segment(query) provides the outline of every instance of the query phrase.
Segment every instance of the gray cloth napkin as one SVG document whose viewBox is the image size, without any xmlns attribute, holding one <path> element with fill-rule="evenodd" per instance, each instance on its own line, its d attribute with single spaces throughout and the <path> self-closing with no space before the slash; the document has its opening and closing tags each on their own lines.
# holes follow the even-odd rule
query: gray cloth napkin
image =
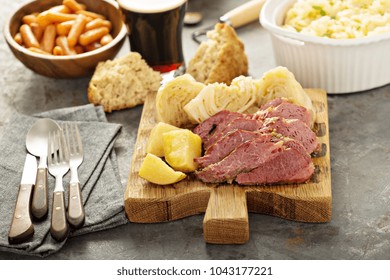
<svg viewBox="0 0 390 280">
<path fill-rule="evenodd" d="M 62 242 L 58 242 L 53 239 L 49 232 L 50 227 L 51 197 L 55 181 L 53 177 L 49 175 L 49 215 L 43 222 L 33 222 L 35 231 L 33 238 L 23 243 L 11 246 L 8 241 L 8 235 L 20 182 L 26 154 L 25 140 L 29 129 L 39 117 L 47 117 L 56 120 L 60 125 L 67 121 L 76 121 L 79 127 L 84 149 L 84 160 L 78 169 L 86 215 L 84 227 L 70 232 L 70 237 L 110 228 L 123 224 L 127 222 L 123 209 L 123 188 L 121 184 L 115 154 L 113 150 L 113 146 L 121 128 L 119 124 L 107 123 L 103 108 L 90 105 L 68 108 L 49 111 L 32 117 L 19 114 L 15 114 L 4 129 L 4 133 L 0 139 L 0 250 L 43 257 L 56 252 L 65 244 L 66 239 Z M 67 189 L 70 178 L 70 171 L 64 178 L 65 196 L 67 201 Z"/>
</svg>

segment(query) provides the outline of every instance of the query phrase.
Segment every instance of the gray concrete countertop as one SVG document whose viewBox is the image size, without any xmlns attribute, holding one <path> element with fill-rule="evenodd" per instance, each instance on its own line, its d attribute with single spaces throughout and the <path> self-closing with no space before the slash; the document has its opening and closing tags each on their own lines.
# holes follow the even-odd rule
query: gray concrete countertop
<svg viewBox="0 0 390 280">
<path fill-rule="evenodd" d="M 46 259 L 390 259 L 390 131 L 388 122 L 390 111 L 390 85 L 376 89 L 360 93 L 341 95 L 328 95 L 333 209 L 331 222 L 323 224 L 309 224 L 289 221 L 267 215 L 249 214 L 250 241 L 243 245 L 211 245 L 204 242 L 202 234 L 203 214 L 168 223 L 152 224 L 138 224 L 130 223 L 113 229 L 71 238 L 60 251 Z M 14 57 L 1 35 L 0 41 L 0 132 L 14 111 L 29 115 L 51 109 L 87 104 L 87 88 L 90 77 L 70 80 L 60 80 L 43 77 L 32 72 L 26 68 Z M 257 21 L 236 31 L 244 43 L 249 60 L 250 74 L 258 79 L 263 72 L 275 66 L 270 39 Z M 116 145 L 123 187 L 125 188 L 140 117 L 142 106 L 108 114 L 109 121 L 123 124 L 122 133 Z M 187 61 L 193 56 L 198 45 L 191 40 L 191 32 L 213 25 L 221 15 L 245 1 L 221 0 L 190 0 L 189 9 L 196 11 L 202 11 L 204 18 L 202 24 L 195 27 L 185 27 L 183 33 L 184 54 Z M 5 19 L 23 0 L 15 0 L 1 6 L 0 15 L 3 27 Z M 0 259 L 32 259 L 29 257 L 0 252 Z M 119 57 L 129 51 L 129 43 L 125 43 Z"/>
</svg>

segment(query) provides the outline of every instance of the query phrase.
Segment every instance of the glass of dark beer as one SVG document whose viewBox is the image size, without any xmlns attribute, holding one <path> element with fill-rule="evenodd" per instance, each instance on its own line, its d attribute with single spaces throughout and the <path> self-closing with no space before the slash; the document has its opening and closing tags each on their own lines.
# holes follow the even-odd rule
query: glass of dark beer
<svg viewBox="0 0 390 280">
<path fill-rule="evenodd" d="M 153 69 L 163 73 L 185 68 L 182 46 L 182 33 L 183 21 L 186 8 L 187 0 L 117 0 L 120 6 L 128 29 L 130 45 L 131 51 L 138 52 Z"/>
</svg>

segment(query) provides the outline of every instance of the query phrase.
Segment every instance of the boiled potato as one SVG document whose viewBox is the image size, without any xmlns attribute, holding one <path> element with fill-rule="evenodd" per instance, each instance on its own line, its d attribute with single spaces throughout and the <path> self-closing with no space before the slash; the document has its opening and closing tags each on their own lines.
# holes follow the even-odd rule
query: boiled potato
<svg viewBox="0 0 390 280">
<path fill-rule="evenodd" d="M 186 174 L 182 172 L 173 170 L 173 169 L 160 158 L 152 154 L 148 153 L 145 158 L 140 167 L 139 176 L 148 181 L 157 184 L 162 185 L 166 185 L 175 183 L 180 181 L 186 177 Z"/>
<path fill-rule="evenodd" d="M 164 155 L 167 162 L 173 169 L 184 172 L 191 172 L 197 170 L 197 164 L 193 159 L 201 156 L 202 146 L 201 138 L 196 134 L 187 129 L 182 129 L 180 130 L 174 130 L 169 132 L 163 133 L 163 141 Z"/>
<path fill-rule="evenodd" d="M 146 152 L 149 153 L 153 154 L 159 157 L 163 157 L 164 155 L 163 143 L 162 138 L 163 133 L 168 132 L 174 130 L 176 130 L 181 129 L 175 126 L 161 122 L 159 122 L 152 130 L 146 146 Z"/>
</svg>

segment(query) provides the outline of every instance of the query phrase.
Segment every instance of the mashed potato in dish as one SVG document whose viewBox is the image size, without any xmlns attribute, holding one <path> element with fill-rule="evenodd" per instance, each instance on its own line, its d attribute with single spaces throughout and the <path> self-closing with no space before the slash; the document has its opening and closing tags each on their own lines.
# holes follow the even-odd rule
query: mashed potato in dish
<svg viewBox="0 0 390 280">
<path fill-rule="evenodd" d="M 387 32 L 390 32 L 390 0 L 298 0 L 288 11 L 286 15 L 284 28 L 304 34 L 322 37 L 326 37 L 336 39 L 342 39 L 359 38 Z"/>
</svg>

